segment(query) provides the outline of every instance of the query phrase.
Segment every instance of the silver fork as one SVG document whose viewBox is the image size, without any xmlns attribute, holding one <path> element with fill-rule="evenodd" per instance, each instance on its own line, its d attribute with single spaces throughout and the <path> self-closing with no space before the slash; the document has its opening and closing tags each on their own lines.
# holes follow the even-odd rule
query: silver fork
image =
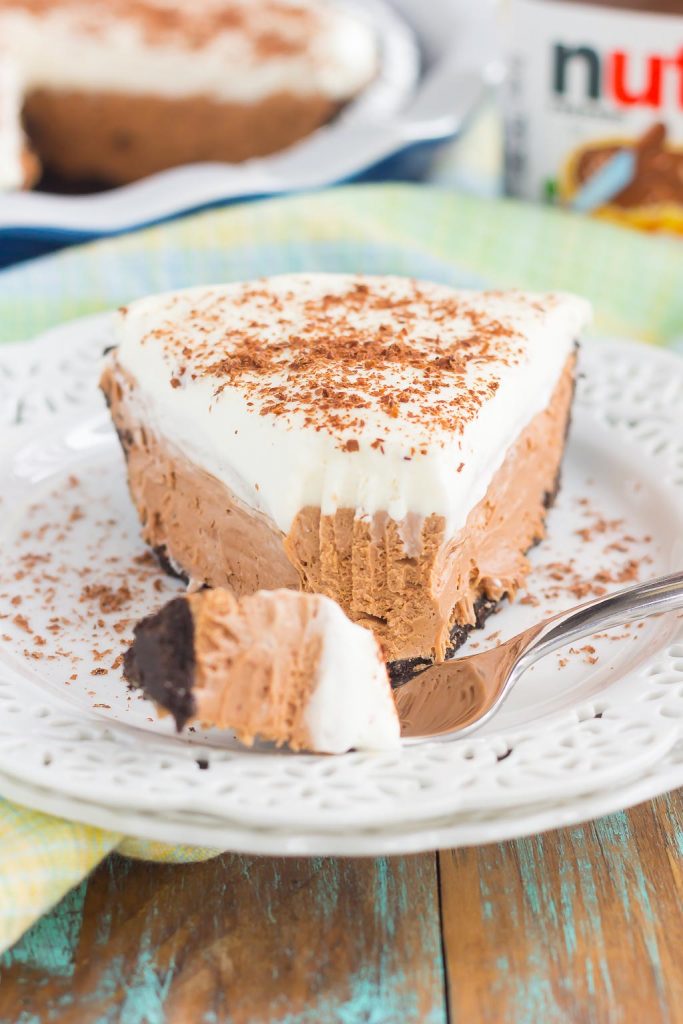
<svg viewBox="0 0 683 1024">
<path fill-rule="evenodd" d="M 546 619 L 491 650 L 431 666 L 394 691 L 403 737 L 406 742 L 415 742 L 433 737 L 464 736 L 479 728 L 494 715 L 525 671 L 543 657 L 567 644 L 611 627 L 683 607 L 683 571 L 621 590 L 606 597 L 585 603 Z"/>
</svg>

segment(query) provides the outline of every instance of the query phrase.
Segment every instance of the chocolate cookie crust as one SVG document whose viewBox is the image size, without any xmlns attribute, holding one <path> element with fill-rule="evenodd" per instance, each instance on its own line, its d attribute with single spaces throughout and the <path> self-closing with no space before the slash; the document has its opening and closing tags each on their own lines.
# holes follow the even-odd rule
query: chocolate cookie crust
<svg viewBox="0 0 683 1024">
<path fill-rule="evenodd" d="M 124 659 L 124 676 L 131 686 L 142 689 L 146 695 L 172 714 L 179 732 L 195 713 L 195 700 L 192 692 L 195 676 L 194 627 L 193 619 L 187 599 L 180 596 L 160 611 L 141 620 L 134 629 L 135 644 L 127 652 Z"/>
</svg>

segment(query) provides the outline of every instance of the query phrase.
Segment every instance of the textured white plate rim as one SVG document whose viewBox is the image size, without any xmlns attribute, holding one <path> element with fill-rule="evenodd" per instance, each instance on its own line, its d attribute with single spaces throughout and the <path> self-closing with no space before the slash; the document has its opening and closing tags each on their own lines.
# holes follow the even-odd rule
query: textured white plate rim
<svg viewBox="0 0 683 1024">
<path fill-rule="evenodd" d="M 683 786 L 683 761 L 680 757 L 670 764 L 623 789 L 583 793 L 567 804 L 548 803 L 515 809 L 515 813 L 488 817 L 443 817 L 403 829 L 330 833 L 280 829 L 251 828 L 240 822 L 213 822 L 200 816 L 195 821 L 129 812 L 76 799 L 0 774 L 0 792 L 6 798 L 31 809 L 134 838 L 243 854 L 278 856 L 342 856 L 365 857 L 418 854 L 427 851 L 503 842 L 562 828 L 584 824 L 607 815 L 630 809 Z"/>
<path fill-rule="evenodd" d="M 427 798 L 420 800 L 420 806 L 402 810 L 398 820 L 394 809 L 393 820 L 376 817 L 375 813 L 341 814 L 333 828 L 316 828 L 301 822 L 291 821 L 291 834 L 298 836 L 330 834 L 330 844 L 339 836 L 338 829 L 358 829 L 360 845 L 356 852 L 363 852 L 362 845 L 367 826 L 374 821 L 386 828 L 388 841 L 397 827 L 412 835 L 426 835 L 427 821 L 443 821 L 445 813 L 461 815 L 467 806 L 474 820 L 478 813 L 484 813 L 485 804 L 474 803 L 461 793 L 460 800 L 452 800 L 450 808 L 444 807 L 443 796 L 435 803 Z M 87 338 L 89 355 L 99 352 L 106 335 L 110 315 L 92 317 L 52 330 L 33 343 L 19 343 L 20 347 L 4 345 L 0 352 L 0 370 L 4 356 L 6 364 L 15 358 L 15 366 L 31 367 L 31 351 L 38 357 L 41 372 L 53 379 L 56 367 L 50 365 L 54 358 L 66 359 L 61 346 L 57 357 L 56 335 L 61 334 L 64 341 L 68 338 L 73 350 L 70 358 L 78 360 L 83 351 L 83 341 Z M 674 715 L 670 720 L 662 719 L 648 741 L 649 745 L 643 760 L 625 763 L 620 771 L 609 765 L 599 777 L 603 793 L 609 791 L 618 798 L 619 793 L 627 794 L 633 775 L 654 771 L 658 764 L 664 765 L 679 733 Z M 507 798 L 523 818 L 526 812 L 521 809 L 523 804 L 538 805 L 540 795 L 548 796 L 556 791 L 558 798 L 554 805 L 554 813 L 558 816 L 566 815 L 575 798 L 584 803 L 585 776 L 583 780 L 570 778 L 566 787 L 551 783 L 544 788 L 539 784 L 532 794 L 524 795 L 517 791 L 497 796 L 488 811 L 502 815 Z M 683 364 L 673 355 L 632 343 L 611 342 L 607 341 L 600 346 L 613 363 L 617 358 L 623 361 L 627 354 L 645 367 L 660 367 L 667 378 L 683 380 Z M 187 820 L 183 824 L 176 813 L 184 809 L 173 806 L 173 800 L 166 801 L 157 794 L 146 804 L 145 813 L 149 813 L 155 805 L 176 827 L 176 841 L 189 841 L 184 838 L 198 812 L 207 812 L 210 806 L 215 812 L 215 803 L 196 800 L 197 794 L 195 789 L 192 805 L 184 808 Z M 6 762 L 0 764 L 0 790 L 9 796 L 19 788 L 26 787 L 39 792 L 46 773 L 26 771 L 20 780 Z M 255 832 L 276 833 L 281 838 L 282 832 L 273 828 L 274 820 L 265 821 L 260 811 L 255 816 L 245 813 L 239 815 L 240 827 L 247 832 L 251 829 Z M 72 784 L 64 785 L 62 779 L 59 799 L 84 808 L 93 805 L 87 793 Z M 665 428 L 678 418 L 679 403 L 664 402 L 651 409 L 649 419 L 659 419 Z M 119 813 L 123 819 L 130 819 L 129 800 L 110 791 L 108 795 L 102 794 L 102 803 L 108 804 L 110 813 Z M 29 422 L 25 428 L 14 428 L 7 432 L 7 446 L 13 448 L 18 444 L 23 444 L 26 437 L 36 430 Z M 671 772 L 668 777 L 663 771 L 658 784 L 665 789 L 680 784 L 680 772 Z M 226 809 L 222 816 L 222 827 L 236 828 L 236 817 Z M 584 716 L 587 727 L 601 729 L 604 725 L 590 722 L 591 710 L 587 705 Z M 278 824 L 282 825 L 289 821 L 289 816 L 285 811 L 280 818 Z M 50 417 L 50 434 L 55 433 L 56 420 Z M 190 752 L 196 757 L 204 750 L 200 747 Z M 550 828 L 554 822 L 552 808 L 545 813 L 550 814 Z M 204 844 L 206 839 L 197 839 L 198 843 Z M 609 714 L 605 725 L 609 729 Z M 500 752 L 505 753 L 504 741 Z M 668 784 L 663 781 L 667 776 L 670 780 Z M 3 791 L 3 779 L 7 786 Z M 113 811 L 117 803 L 119 810 Z M 88 373 L 92 376 L 92 366 Z M 120 831 L 130 831 L 124 827 Z"/>
</svg>

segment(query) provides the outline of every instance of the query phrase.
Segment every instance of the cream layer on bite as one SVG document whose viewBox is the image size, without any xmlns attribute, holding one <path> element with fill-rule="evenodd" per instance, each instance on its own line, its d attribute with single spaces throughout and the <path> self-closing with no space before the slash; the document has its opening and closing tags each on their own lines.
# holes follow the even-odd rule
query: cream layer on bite
<svg viewBox="0 0 683 1024">
<path fill-rule="evenodd" d="M 571 296 L 467 292 L 405 279 L 296 274 L 260 282 L 183 292 L 135 302 L 119 318 L 119 349 L 110 356 L 102 381 L 128 460 L 129 481 L 148 542 L 168 556 L 174 567 L 200 582 L 231 587 L 239 595 L 261 588 L 297 586 L 335 598 L 351 618 L 374 629 L 388 660 L 442 657 L 504 594 L 514 594 L 529 570 L 524 551 L 543 535 L 545 511 L 555 492 L 572 394 L 575 342 L 590 313 L 586 303 Z"/>
<path fill-rule="evenodd" d="M 46 89 L 68 92 L 127 94 L 136 93 L 170 97 L 205 96 L 231 103 L 256 103 L 274 94 L 321 95 L 341 103 L 359 92 L 377 72 L 377 47 L 371 31 L 363 21 L 327 0 L 197 0 L 184 4 L 169 0 L 0 0 L 0 40 L 4 49 L 19 61 L 27 91 Z"/>
<path fill-rule="evenodd" d="M 322 596 L 298 594 L 287 590 L 260 592 L 238 600 L 225 590 L 218 589 L 176 599 L 136 626 L 134 642 L 124 661 L 127 679 L 174 716 L 179 729 L 191 721 L 207 726 L 233 730 L 243 742 L 251 743 L 258 738 L 322 753 L 340 753 L 350 749 L 392 749 L 398 745 L 400 733 L 397 715 L 380 649 L 371 633 L 349 621 L 337 604 Z"/>
</svg>

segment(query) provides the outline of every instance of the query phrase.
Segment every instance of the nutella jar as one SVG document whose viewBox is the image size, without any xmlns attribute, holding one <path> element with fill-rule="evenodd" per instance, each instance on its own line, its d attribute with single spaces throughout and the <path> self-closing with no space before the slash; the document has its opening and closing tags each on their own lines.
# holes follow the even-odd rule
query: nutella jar
<svg viewBox="0 0 683 1024">
<path fill-rule="evenodd" d="M 506 187 L 509 194 L 533 200 L 559 203 L 567 208 L 643 229 L 683 232 L 683 0 L 589 0 L 580 4 L 569 0 L 510 0 L 508 8 L 509 70 L 506 93 Z"/>
</svg>

